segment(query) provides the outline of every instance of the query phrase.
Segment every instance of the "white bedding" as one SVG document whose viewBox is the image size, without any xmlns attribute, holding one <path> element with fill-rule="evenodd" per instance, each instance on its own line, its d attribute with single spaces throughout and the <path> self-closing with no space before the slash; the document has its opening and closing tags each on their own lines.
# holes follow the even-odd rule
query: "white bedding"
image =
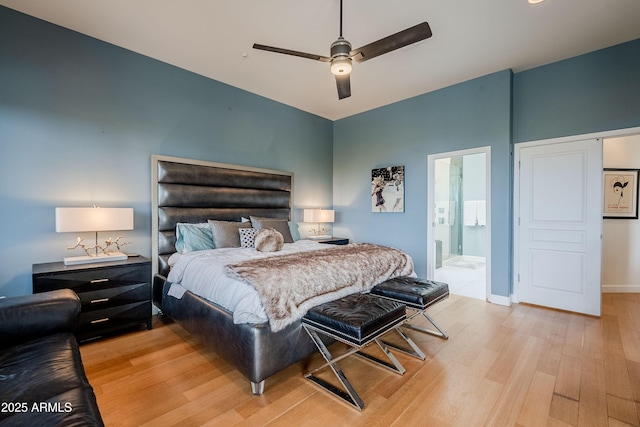
<svg viewBox="0 0 640 427">
<path fill-rule="evenodd" d="M 284 244 L 283 250 L 276 252 L 260 252 L 253 248 L 226 248 L 198 251 L 180 254 L 167 277 L 168 281 L 172 283 L 169 294 L 180 299 L 185 289 L 219 305 L 233 313 L 233 320 L 235 324 L 252 323 L 264 323 L 268 320 L 256 290 L 247 283 L 225 276 L 224 269 L 226 265 L 252 259 L 260 259 L 298 252 L 326 249 L 328 245 L 309 240 L 299 240 L 294 243 Z"/>
</svg>

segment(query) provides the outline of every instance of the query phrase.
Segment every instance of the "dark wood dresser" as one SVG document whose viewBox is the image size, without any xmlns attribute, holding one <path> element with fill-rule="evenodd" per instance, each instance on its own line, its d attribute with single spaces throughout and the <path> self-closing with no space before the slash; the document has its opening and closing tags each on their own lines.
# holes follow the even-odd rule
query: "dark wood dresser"
<svg viewBox="0 0 640 427">
<path fill-rule="evenodd" d="M 93 339 L 143 323 L 151 330 L 151 261 L 143 257 L 137 256 L 121 261 L 66 266 L 61 262 L 34 264 L 32 269 L 33 279 L 33 294 L 57 289 L 68 288 L 74 291 L 80 298 L 82 305 L 79 322 L 76 332 L 79 341 Z"/>
</svg>

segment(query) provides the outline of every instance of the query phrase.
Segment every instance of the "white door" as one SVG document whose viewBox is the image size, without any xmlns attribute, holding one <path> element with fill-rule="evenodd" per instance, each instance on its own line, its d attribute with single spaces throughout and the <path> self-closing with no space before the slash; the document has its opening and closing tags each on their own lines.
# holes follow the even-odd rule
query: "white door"
<svg viewBox="0 0 640 427">
<path fill-rule="evenodd" d="M 518 299 L 522 302 L 599 316 L 601 312 L 602 155 L 602 142 L 598 139 L 581 141 L 516 147 L 516 166 L 520 168 L 517 175 L 516 248 L 516 282 Z"/>
</svg>

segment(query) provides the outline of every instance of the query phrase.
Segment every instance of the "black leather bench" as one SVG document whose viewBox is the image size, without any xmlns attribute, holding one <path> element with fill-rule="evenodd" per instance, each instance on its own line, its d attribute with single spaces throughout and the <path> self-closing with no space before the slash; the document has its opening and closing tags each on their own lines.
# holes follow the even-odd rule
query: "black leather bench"
<svg viewBox="0 0 640 427">
<path fill-rule="evenodd" d="M 449 297 L 449 289 L 448 284 L 419 278 L 403 276 L 387 280 L 377 285 L 371 290 L 371 294 L 393 301 L 402 303 L 413 312 L 407 316 L 406 322 L 403 326 L 410 329 L 448 339 L 448 335 L 444 329 L 438 325 L 432 317 L 426 313 L 426 309 L 435 304 Z M 438 330 L 428 329 L 408 322 L 421 314 Z M 387 345 L 424 360 L 425 357 L 422 351 L 412 346 L 411 350 L 394 345 L 390 343 L 386 343 Z"/>
<path fill-rule="evenodd" d="M 355 353 L 370 361 L 389 369 L 399 374 L 403 374 L 405 369 L 379 338 L 388 331 L 399 328 L 406 321 L 406 306 L 400 303 L 369 294 L 353 294 L 340 299 L 319 305 L 309 310 L 302 320 L 302 324 L 324 358 L 327 362 L 304 376 L 321 387 L 360 410 L 365 406 L 363 402 L 338 365 L 338 361 Z M 328 336 L 344 343 L 351 347 L 348 351 L 336 357 L 332 356 L 318 334 Z M 330 367 L 346 391 L 344 391 L 315 376 L 314 373 L 326 367 Z M 363 347 L 374 342 L 379 346 L 391 362 L 391 364 L 361 351 Z"/>
</svg>

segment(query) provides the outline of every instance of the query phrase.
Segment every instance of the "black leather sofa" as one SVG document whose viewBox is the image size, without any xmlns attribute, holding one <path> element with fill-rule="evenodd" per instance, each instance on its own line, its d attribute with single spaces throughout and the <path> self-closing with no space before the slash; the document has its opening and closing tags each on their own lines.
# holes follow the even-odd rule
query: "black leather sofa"
<svg viewBox="0 0 640 427">
<path fill-rule="evenodd" d="M 86 377 L 77 342 L 73 333 L 80 311 L 80 300 L 72 290 L 64 290 L 0 299 L 0 426 L 104 426 L 93 390 Z"/>
</svg>

